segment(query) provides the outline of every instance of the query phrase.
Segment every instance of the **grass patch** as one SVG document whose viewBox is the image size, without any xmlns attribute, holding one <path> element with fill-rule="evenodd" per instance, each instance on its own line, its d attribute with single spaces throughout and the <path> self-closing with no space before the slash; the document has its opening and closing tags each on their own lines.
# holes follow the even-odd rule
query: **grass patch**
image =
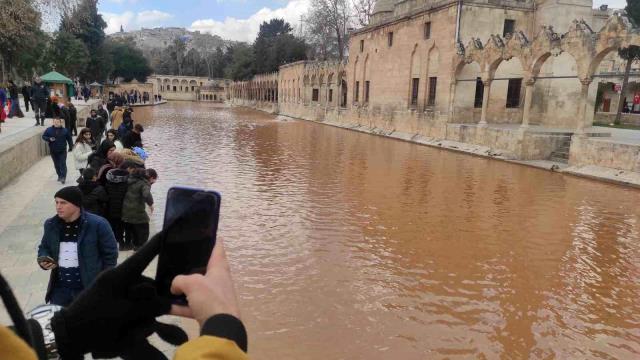
<svg viewBox="0 0 640 360">
<path fill-rule="evenodd" d="M 592 126 L 597 126 L 613 128 L 626 129 L 636 130 L 640 130 L 640 126 L 634 125 L 621 124 L 619 125 L 604 123 L 599 122 L 595 122 Z"/>
</svg>

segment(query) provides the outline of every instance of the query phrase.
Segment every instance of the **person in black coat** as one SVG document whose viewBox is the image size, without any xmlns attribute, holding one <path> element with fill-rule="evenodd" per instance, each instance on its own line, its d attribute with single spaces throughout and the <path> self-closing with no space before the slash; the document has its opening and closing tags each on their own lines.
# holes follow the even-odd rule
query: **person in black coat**
<svg viewBox="0 0 640 360">
<path fill-rule="evenodd" d="M 27 84 L 26 84 L 22 87 L 21 91 L 23 98 L 25 106 L 25 111 L 28 112 L 29 112 L 30 101 L 31 101 L 30 97 L 31 91 L 31 87 Z"/>
<path fill-rule="evenodd" d="M 85 210 L 105 218 L 109 198 L 104 187 L 97 182 L 97 176 L 96 171 L 90 168 L 87 168 L 83 170 L 82 178 L 80 180 L 78 187 L 82 192 L 83 195 L 82 200 L 82 206 Z"/>
<path fill-rule="evenodd" d="M 49 104 L 48 104 L 50 93 L 50 91 L 46 85 L 42 82 L 41 78 L 37 77 L 34 80 L 34 84 L 31 88 L 31 94 L 30 98 L 32 99 L 34 112 L 35 113 L 36 125 L 44 126 L 44 122 L 46 114 Z"/>
<path fill-rule="evenodd" d="M 108 140 L 104 140 L 103 142 L 99 144 L 97 150 L 92 153 L 88 158 L 88 167 L 92 168 L 97 172 L 101 167 L 107 163 L 108 159 L 108 155 L 112 152 L 116 150 L 114 143 Z"/>
<path fill-rule="evenodd" d="M 96 110 L 92 109 L 89 116 L 86 120 L 85 126 L 91 130 L 92 136 L 97 144 L 101 143 L 102 136 L 105 130 L 106 126 L 106 120 L 99 116 Z"/>
<path fill-rule="evenodd" d="M 113 232 L 121 250 L 125 250 L 133 246 L 124 243 L 124 224 L 122 220 L 122 209 L 124 200 L 128 187 L 129 168 L 135 168 L 135 165 L 128 161 L 124 161 L 118 169 L 112 169 L 107 172 L 105 187 L 107 194 L 109 198 L 108 203 L 108 210 L 106 214 L 106 218 L 110 224 Z"/>
<path fill-rule="evenodd" d="M 66 162 L 67 154 L 67 143 L 70 153 L 73 148 L 72 138 L 68 130 L 62 127 L 62 123 L 60 119 L 54 118 L 52 127 L 47 128 L 41 138 L 49 144 L 50 152 L 58 178 L 58 181 L 64 184 L 66 180 L 67 170 Z"/>
<path fill-rule="evenodd" d="M 135 124 L 133 130 L 126 134 L 122 142 L 124 148 L 132 149 L 134 147 L 143 147 L 142 143 L 141 134 L 144 130 L 141 124 Z"/>
<path fill-rule="evenodd" d="M 69 98 L 68 103 L 68 109 L 70 120 L 69 119 L 70 126 L 69 131 L 73 133 L 74 137 L 78 135 L 77 126 L 77 110 Z"/>
</svg>

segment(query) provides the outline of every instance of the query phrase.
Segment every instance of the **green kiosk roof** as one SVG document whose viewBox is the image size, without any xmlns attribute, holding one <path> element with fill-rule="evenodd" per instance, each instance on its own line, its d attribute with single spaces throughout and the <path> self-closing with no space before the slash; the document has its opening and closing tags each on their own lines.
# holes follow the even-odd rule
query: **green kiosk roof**
<svg viewBox="0 0 640 360">
<path fill-rule="evenodd" d="M 41 77 L 42 81 L 48 83 L 60 83 L 72 85 L 73 81 L 70 79 L 59 73 L 55 71 L 52 71 L 42 76 Z"/>
</svg>

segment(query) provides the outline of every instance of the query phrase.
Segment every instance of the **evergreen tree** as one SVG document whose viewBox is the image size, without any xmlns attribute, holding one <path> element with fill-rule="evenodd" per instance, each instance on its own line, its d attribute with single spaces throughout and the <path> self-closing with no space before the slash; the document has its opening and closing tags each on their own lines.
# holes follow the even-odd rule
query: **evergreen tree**
<svg viewBox="0 0 640 360">
<path fill-rule="evenodd" d="M 80 0 L 78 6 L 74 8 L 72 12 L 63 15 L 60 27 L 60 31 L 66 32 L 72 34 L 83 42 L 89 52 L 89 60 L 85 71 L 80 74 L 82 79 L 86 81 L 104 81 L 108 76 L 112 68 L 112 64 L 108 47 L 104 45 L 105 39 L 104 29 L 108 26 L 98 11 L 97 6 L 98 0 Z"/>
<path fill-rule="evenodd" d="M 152 71 L 148 61 L 144 56 L 141 50 L 137 48 L 132 38 L 125 38 L 127 39 L 111 42 L 109 47 L 113 61 L 113 67 L 112 78 L 122 77 L 127 82 L 131 81 L 135 79 L 139 82 L 146 82 L 148 76 L 151 75 Z"/>
<path fill-rule="evenodd" d="M 46 51 L 45 60 L 47 64 L 55 66 L 56 70 L 71 78 L 75 78 L 85 71 L 89 61 L 89 53 L 84 43 L 73 35 L 64 31 L 58 31 L 53 40 Z"/>
<path fill-rule="evenodd" d="M 19 55 L 29 48 L 29 41 L 40 33 L 41 17 L 33 1 L 27 0 L 0 1 L 0 69 L 3 82 L 7 80 L 7 70 L 15 70 L 13 66 L 17 65 Z"/>
<path fill-rule="evenodd" d="M 246 80 L 251 78 L 255 74 L 254 69 L 254 53 L 251 47 L 243 43 L 239 43 L 230 47 L 229 50 L 232 55 L 232 60 L 225 70 L 226 77 L 235 80 Z"/>
<path fill-rule="evenodd" d="M 303 40 L 296 39 L 291 33 L 293 29 L 290 24 L 281 19 L 273 19 L 268 22 L 264 22 L 260 25 L 260 29 L 257 37 L 253 45 L 254 58 L 261 60 L 254 63 L 255 73 L 265 73 L 277 71 L 279 66 L 285 63 L 306 59 L 306 45 Z"/>
</svg>

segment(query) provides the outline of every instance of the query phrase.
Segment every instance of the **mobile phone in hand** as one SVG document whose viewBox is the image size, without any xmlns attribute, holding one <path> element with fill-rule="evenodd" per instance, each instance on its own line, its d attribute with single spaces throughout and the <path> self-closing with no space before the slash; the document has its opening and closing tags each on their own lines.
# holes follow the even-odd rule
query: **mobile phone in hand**
<svg viewBox="0 0 640 360">
<path fill-rule="evenodd" d="M 215 243 L 219 218 L 221 196 L 218 192 L 184 187 L 173 187 L 168 190 L 164 219 L 163 229 L 167 230 L 159 256 L 156 277 L 156 283 L 160 295 L 171 297 L 175 304 L 187 304 L 186 297 L 172 295 L 170 291 L 171 284 L 176 275 L 204 274 Z"/>
<path fill-rule="evenodd" d="M 37 258 L 37 261 L 38 263 L 47 262 L 52 264 L 56 264 L 55 260 L 52 257 L 48 256 L 41 256 Z"/>
</svg>

